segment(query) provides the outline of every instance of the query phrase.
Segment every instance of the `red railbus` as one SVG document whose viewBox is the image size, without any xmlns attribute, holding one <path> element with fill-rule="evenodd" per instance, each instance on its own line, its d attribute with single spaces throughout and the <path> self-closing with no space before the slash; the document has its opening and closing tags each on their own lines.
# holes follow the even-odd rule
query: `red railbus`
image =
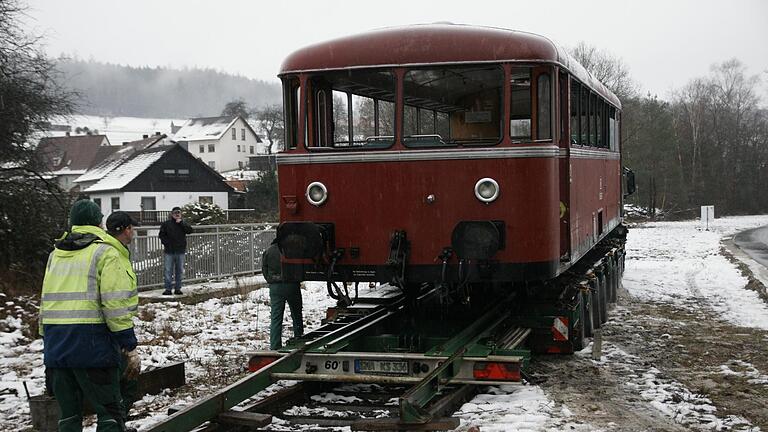
<svg viewBox="0 0 768 432">
<path fill-rule="evenodd" d="M 284 275 L 293 280 L 326 280 L 334 283 L 371 281 L 395 283 L 404 287 L 428 283 L 452 285 L 492 283 L 499 284 L 553 279 L 571 267 L 622 223 L 622 191 L 619 140 L 621 105 L 618 98 L 561 48 L 543 36 L 504 29 L 447 24 L 434 24 L 387 28 L 312 45 L 290 55 L 282 64 L 287 148 L 277 157 L 281 224 L 278 231 Z"/>
</svg>

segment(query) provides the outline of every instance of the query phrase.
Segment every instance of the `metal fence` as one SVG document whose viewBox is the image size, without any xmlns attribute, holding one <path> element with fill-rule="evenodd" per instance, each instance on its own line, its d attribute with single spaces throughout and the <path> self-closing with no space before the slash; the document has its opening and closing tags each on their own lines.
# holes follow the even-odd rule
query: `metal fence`
<svg viewBox="0 0 768 432">
<path fill-rule="evenodd" d="M 231 224 L 229 225 L 208 225 L 194 226 L 194 233 L 187 235 L 187 246 L 184 265 L 184 282 L 191 282 L 207 280 L 215 278 L 261 272 L 261 255 L 275 237 L 275 224 Z M 144 290 L 163 286 L 164 259 L 163 248 L 156 230 L 136 237 L 131 243 L 131 258 L 137 277 L 139 290 Z"/>
<path fill-rule="evenodd" d="M 127 211 L 132 217 L 139 221 L 143 225 L 148 226 L 159 225 L 170 217 L 171 210 L 142 210 L 140 211 Z M 254 209 L 229 209 L 227 210 L 223 210 L 226 221 L 232 223 L 253 221 L 256 214 Z"/>
</svg>

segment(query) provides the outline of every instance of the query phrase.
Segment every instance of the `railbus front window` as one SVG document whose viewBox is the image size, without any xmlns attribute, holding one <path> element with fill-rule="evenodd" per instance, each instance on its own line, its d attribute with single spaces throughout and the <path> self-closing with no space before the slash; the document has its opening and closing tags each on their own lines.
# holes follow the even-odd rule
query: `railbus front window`
<svg viewBox="0 0 768 432">
<path fill-rule="evenodd" d="M 537 140 L 549 140 L 552 138 L 551 131 L 551 95 L 550 74 L 542 74 L 538 76 L 537 89 Z"/>
<path fill-rule="evenodd" d="M 511 74 L 511 83 L 510 132 L 511 137 L 513 141 L 522 142 L 531 140 L 532 99 L 531 94 L 531 72 L 530 68 L 513 68 Z"/>
<path fill-rule="evenodd" d="M 403 144 L 410 148 L 467 145 L 495 145 L 501 141 L 501 120 L 502 92 L 504 77 L 503 69 L 496 66 L 479 65 L 417 69 L 410 70 L 405 74 L 403 82 L 404 93 Z"/>
<path fill-rule="evenodd" d="M 394 141 L 394 110 L 395 88 L 394 75 L 388 71 L 378 70 L 351 70 L 319 74 L 311 78 L 312 103 L 310 109 L 314 132 L 309 149 L 332 148 L 385 148 L 391 146 Z"/>
<path fill-rule="evenodd" d="M 285 77 L 283 81 L 284 119 L 285 117 L 285 141 L 287 149 L 295 148 L 298 140 L 298 126 L 299 110 L 300 106 L 299 101 L 300 88 L 298 79 L 294 77 Z"/>
</svg>

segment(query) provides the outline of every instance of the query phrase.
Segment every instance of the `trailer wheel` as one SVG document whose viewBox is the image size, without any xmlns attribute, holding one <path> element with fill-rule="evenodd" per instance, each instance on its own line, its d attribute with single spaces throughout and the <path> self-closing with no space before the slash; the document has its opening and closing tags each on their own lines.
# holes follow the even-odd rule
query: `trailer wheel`
<svg viewBox="0 0 768 432">
<path fill-rule="evenodd" d="M 599 278 L 595 278 L 590 281 L 590 302 L 589 309 L 590 307 L 591 327 L 592 331 L 599 329 L 601 327 L 600 312 Z"/>
<path fill-rule="evenodd" d="M 591 292 L 582 292 L 580 295 L 581 306 L 580 304 L 582 326 L 583 332 L 583 338 L 588 338 L 593 336 L 592 322 L 592 318 L 590 314 L 590 310 L 589 305 L 590 300 Z"/>
<path fill-rule="evenodd" d="M 618 303 L 618 290 L 620 282 L 620 263 L 617 257 L 612 268 L 612 280 L 611 295 L 612 303 Z"/>
<path fill-rule="evenodd" d="M 598 274 L 599 288 L 599 302 L 600 306 L 599 311 L 600 320 L 601 324 L 605 323 L 608 318 L 608 304 L 607 281 L 606 275 L 603 271 L 602 273 Z"/>
</svg>

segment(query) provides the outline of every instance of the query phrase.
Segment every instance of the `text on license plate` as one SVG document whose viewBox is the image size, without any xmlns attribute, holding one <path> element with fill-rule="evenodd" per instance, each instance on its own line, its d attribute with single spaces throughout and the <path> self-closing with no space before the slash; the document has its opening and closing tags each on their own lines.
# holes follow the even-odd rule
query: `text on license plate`
<svg viewBox="0 0 768 432">
<path fill-rule="evenodd" d="M 355 373 L 368 373 L 391 374 L 408 375 L 409 370 L 407 361 L 381 360 L 375 360 L 355 359 Z"/>
</svg>

